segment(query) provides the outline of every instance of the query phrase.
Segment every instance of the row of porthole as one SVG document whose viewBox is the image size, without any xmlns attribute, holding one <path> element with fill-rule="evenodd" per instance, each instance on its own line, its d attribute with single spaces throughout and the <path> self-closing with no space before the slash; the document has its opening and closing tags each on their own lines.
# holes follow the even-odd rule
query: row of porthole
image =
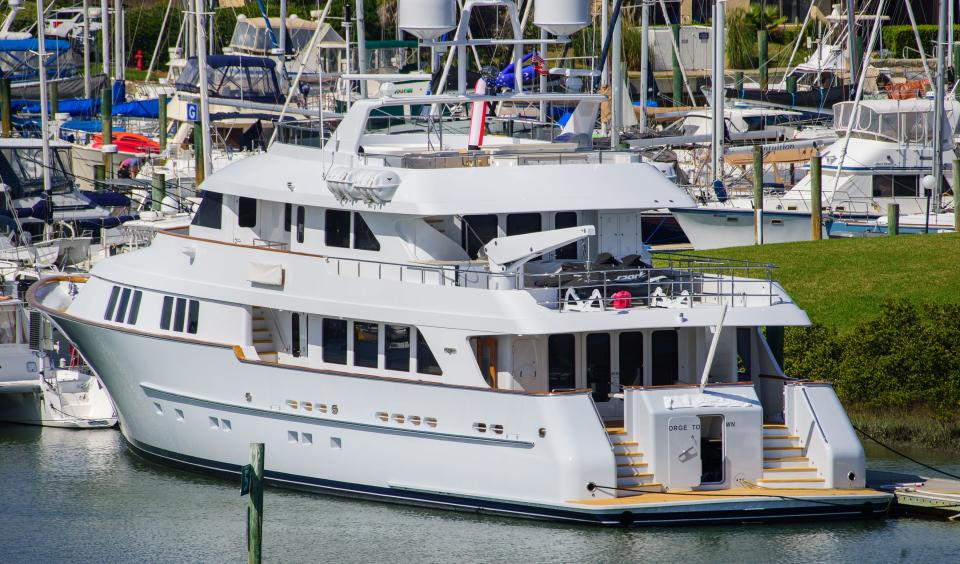
<svg viewBox="0 0 960 564">
<path fill-rule="evenodd" d="M 478 422 L 473 424 L 473 429 L 480 433 L 486 433 L 488 429 L 495 434 L 500 435 L 504 433 L 504 429 L 502 425 L 498 424 L 493 424 L 489 426 L 485 423 Z"/>
<path fill-rule="evenodd" d="M 433 428 L 437 427 L 438 423 L 437 419 L 433 417 L 423 417 L 416 415 L 405 416 L 405 415 L 396 413 L 392 415 L 386 412 L 377 412 L 375 415 L 376 418 L 383 422 L 393 421 L 394 423 L 401 424 L 408 422 L 415 426 L 420 426 L 421 424 L 425 424 L 429 427 Z"/>
<path fill-rule="evenodd" d="M 315 410 L 319 413 L 324 414 L 328 413 L 328 411 L 334 415 L 339 414 L 339 409 L 337 404 L 332 404 L 328 409 L 328 404 L 315 403 L 308 401 L 299 402 L 296 400 L 287 400 L 286 403 L 289 408 L 295 410 L 302 408 L 304 411 L 311 412 Z"/>
</svg>

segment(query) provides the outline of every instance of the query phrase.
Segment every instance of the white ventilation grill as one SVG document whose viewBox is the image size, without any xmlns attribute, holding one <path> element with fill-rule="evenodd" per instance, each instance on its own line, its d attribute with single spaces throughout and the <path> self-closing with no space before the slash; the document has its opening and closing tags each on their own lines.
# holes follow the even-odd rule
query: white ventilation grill
<svg viewBox="0 0 960 564">
<path fill-rule="evenodd" d="M 33 351 L 39 351 L 42 349 L 43 331 L 44 318 L 40 312 L 31 310 L 29 313 L 29 348 Z"/>
</svg>

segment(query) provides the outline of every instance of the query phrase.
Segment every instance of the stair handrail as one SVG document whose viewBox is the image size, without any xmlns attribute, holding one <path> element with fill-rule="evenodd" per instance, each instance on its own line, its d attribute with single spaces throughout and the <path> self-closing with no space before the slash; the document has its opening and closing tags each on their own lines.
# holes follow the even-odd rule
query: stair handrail
<svg viewBox="0 0 960 564">
<path fill-rule="evenodd" d="M 819 432 L 825 443 L 825 444 L 829 445 L 829 441 L 823 429 L 822 425 L 819 420 L 818 416 L 815 409 L 813 408 L 811 400 L 809 398 L 805 387 L 800 386 L 802 392 L 805 400 L 815 423 Z"/>
</svg>

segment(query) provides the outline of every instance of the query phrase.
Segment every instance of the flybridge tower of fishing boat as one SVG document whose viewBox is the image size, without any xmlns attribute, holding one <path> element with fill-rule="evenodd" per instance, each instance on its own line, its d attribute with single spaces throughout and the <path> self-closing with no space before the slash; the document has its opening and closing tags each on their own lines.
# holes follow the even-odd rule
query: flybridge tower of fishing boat
<svg viewBox="0 0 960 564">
<path fill-rule="evenodd" d="M 619 526 L 882 515 L 890 495 L 865 488 L 864 452 L 831 386 L 784 376 L 763 336 L 761 326 L 808 325 L 809 319 L 773 279 L 769 266 L 673 254 L 654 257 L 642 247 L 636 228 L 640 211 L 668 206 L 690 207 L 693 201 L 652 166 L 627 151 L 597 151 L 589 145 L 600 95 L 517 92 L 358 100 L 328 137 L 285 123 L 270 149 L 217 171 L 204 182 L 205 196 L 187 235 L 160 233 L 149 248 L 102 260 L 85 279 L 52 276 L 31 287 L 27 300 L 54 320 L 103 379 L 118 408 L 122 433 L 132 447 L 150 458 L 235 476 L 246 461 L 250 441 L 266 443 L 266 481 L 278 485 L 384 501 L 561 521 Z M 473 150 L 469 110 L 492 106 L 538 107 L 543 102 L 576 105 L 564 129 L 536 136 L 533 120 L 484 115 L 484 140 Z M 392 108 L 404 105 L 434 106 L 436 111 L 406 119 Z M 487 0 L 471 3 L 509 10 L 513 3 Z M 413 3 L 454 11 L 452 2 Z M 584 7 L 585 2 L 550 2 L 543 5 Z"/>
</svg>

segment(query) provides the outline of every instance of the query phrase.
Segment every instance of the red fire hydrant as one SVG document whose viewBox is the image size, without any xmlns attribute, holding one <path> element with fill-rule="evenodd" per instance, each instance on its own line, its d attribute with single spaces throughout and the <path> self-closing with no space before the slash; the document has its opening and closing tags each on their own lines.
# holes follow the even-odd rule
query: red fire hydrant
<svg viewBox="0 0 960 564">
<path fill-rule="evenodd" d="M 143 54 L 142 50 L 138 49 L 135 54 L 136 67 L 138 71 L 143 71 Z"/>
</svg>

